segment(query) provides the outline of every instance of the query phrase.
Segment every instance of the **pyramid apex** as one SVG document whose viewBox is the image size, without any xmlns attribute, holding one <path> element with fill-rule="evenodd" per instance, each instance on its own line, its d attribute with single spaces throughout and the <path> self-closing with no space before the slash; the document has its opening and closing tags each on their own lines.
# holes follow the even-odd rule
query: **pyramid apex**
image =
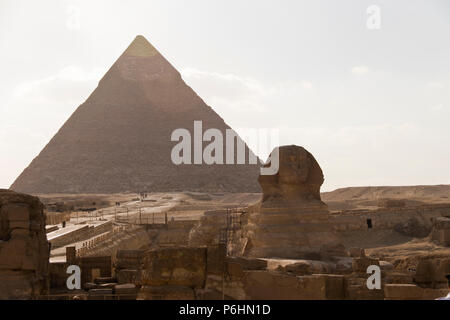
<svg viewBox="0 0 450 320">
<path fill-rule="evenodd" d="M 141 35 L 137 35 L 135 38 L 125 51 L 123 55 L 131 56 L 148 57 L 153 56 L 159 54 L 159 53 L 150 43 L 145 37 Z"/>
</svg>

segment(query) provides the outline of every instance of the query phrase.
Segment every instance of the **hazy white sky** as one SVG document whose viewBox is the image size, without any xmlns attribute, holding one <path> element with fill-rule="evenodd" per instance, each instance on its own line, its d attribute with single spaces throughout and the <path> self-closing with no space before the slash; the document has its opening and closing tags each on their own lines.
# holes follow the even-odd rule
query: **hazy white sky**
<svg viewBox="0 0 450 320">
<path fill-rule="evenodd" d="M 215 0 L 165 1 L 76 1 L 54 0 L 40 1 L 0 0 L 0 187 L 7 188 L 39 152 L 67 119 L 95 88 L 99 79 L 138 34 L 144 35 L 182 74 L 185 81 L 233 128 L 279 128 L 281 143 L 302 145 L 315 155 L 325 174 L 324 191 L 347 186 L 386 185 L 450 184 L 450 1 L 446 0 L 260 1 L 221 1 Z M 369 29 L 367 8 L 373 4 L 380 8 L 380 29 Z"/>
</svg>

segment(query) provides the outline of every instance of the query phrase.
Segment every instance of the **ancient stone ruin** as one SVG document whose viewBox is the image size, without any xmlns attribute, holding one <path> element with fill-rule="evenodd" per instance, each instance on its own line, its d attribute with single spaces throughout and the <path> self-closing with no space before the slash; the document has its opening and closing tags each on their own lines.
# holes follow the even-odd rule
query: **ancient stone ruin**
<svg viewBox="0 0 450 320">
<path fill-rule="evenodd" d="M 45 217 L 43 211 L 43 206 L 39 199 L 35 197 L 6 190 L 0 190 L 0 299 L 31 299 L 46 293 L 48 288 L 49 245 L 46 238 L 45 225 Z"/>
<path fill-rule="evenodd" d="M 39 235 L 32 232 L 36 215 L 43 208 L 36 198 L 4 190 L 2 200 L 2 241 L 0 267 L 8 263 L 7 270 L 0 268 L 0 276 L 6 279 L 2 288 L 3 297 L 76 299 L 159 300 L 184 299 L 238 299 L 433 299 L 447 294 L 445 274 L 450 272 L 448 240 L 450 205 L 444 203 L 417 207 L 380 207 L 370 210 L 354 210 L 332 211 L 321 199 L 320 188 L 324 179 L 320 166 L 309 152 L 298 146 L 282 146 L 277 150 L 280 156 L 279 173 L 274 176 L 259 176 L 263 194 L 190 193 L 151 194 L 146 198 L 136 198 L 135 194 L 106 195 L 112 206 L 90 212 L 80 211 L 55 216 L 66 219 L 48 227 L 48 238 L 52 246 L 49 270 L 39 269 L 49 257 L 38 240 L 28 241 L 24 247 L 33 251 L 14 251 L 17 255 L 5 254 L 9 252 L 8 241 L 14 247 L 19 235 L 28 234 L 28 240 Z M 66 271 L 69 265 L 78 265 L 81 271 L 81 290 L 68 290 L 66 283 L 68 275 Z M 375 266 L 381 271 L 381 287 L 375 290 L 367 287 L 368 269 Z M 29 212 L 30 232 L 21 221 L 28 217 L 24 212 Z M 44 282 L 50 278 L 50 295 L 46 295 Z M 159 216 L 154 209 L 166 209 Z M 89 195 L 84 205 L 91 206 Z M 416 246 L 416 251 L 409 251 L 409 246 Z M 29 260 L 34 269 L 29 272 Z"/>
<path fill-rule="evenodd" d="M 260 175 L 259 166 L 249 164 L 177 165 L 171 162 L 172 147 L 178 143 L 170 140 L 173 130 L 183 128 L 190 130 L 195 121 L 202 121 L 203 130 L 218 129 L 224 137 L 229 126 L 184 83 L 179 72 L 142 36 L 138 36 L 108 71 L 92 94 L 74 113 L 38 156 L 10 187 L 14 190 L 38 194 L 46 205 L 46 211 L 38 198 L 8 190 L 0 190 L 0 299 L 115 299 L 120 300 L 159 299 L 435 299 L 448 291 L 444 275 L 450 271 L 450 187 L 435 186 L 430 193 L 426 187 L 369 187 L 347 188 L 320 194 L 325 175 L 314 156 L 302 147 L 293 145 L 277 147 L 271 154 L 279 154 L 279 171 L 274 175 Z M 80 267 L 81 289 L 67 288 L 67 268 L 73 265 Z M 374 290 L 367 287 L 368 269 L 371 265 L 381 270 L 382 286 Z M 403 197 L 421 193 L 434 195 L 431 202 Z M 251 150 L 245 145 L 246 154 L 250 159 Z"/>
<path fill-rule="evenodd" d="M 245 245 L 243 255 L 253 257 L 302 258 L 319 260 L 331 249 L 338 248 L 339 241 L 329 221 L 329 212 L 326 204 L 321 201 L 320 188 L 324 180 L 322 170 L 313 156 L 302 147 L 292 145 L 278 148 L 279 158 L 279 172 L 275 175 L 260 175 L 258 180 L 263 190 L 263 197 L 259 208 L 248 215 L 247 223 L 244 228 L 248 241 Z"/>
<path fill-rule="evenodd" d="M 224 138 L 229 127 L 220 116 L 199 97 L 183 80 L 179 72 L 142 36 L 137 36 L 135 39 L 100 81 L 98 86 L 88 98 L 72 115 L 41 152 L 22 173 L 11 186 L 12 190 L 29 193 L 103 193 L 152 191 L 157 192 L 179 191 L 234 192 L 260 192 L 256 179 L 259 172 L 259 165 L 255 164 L 218 164 L 174 164 L 171 159 L 172 148 L 179 142 L 171 142 L 172 132 L 177 129 L 187 129 L 193 137 L 194 121 L 201 121 L 203 131 L 213 128 L 219 130 Z M 241 143 L 245 146 L 246 159 L 250 158 L 251 151 L 238 136 L 234 144 Z M 204 142 L 204 148 L 209 144 Z"/>
</svg>

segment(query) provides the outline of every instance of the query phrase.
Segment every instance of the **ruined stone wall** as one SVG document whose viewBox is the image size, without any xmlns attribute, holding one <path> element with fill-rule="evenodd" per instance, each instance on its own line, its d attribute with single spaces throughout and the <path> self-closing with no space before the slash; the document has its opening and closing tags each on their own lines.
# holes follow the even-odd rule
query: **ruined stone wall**
<svg viewBox="0 0 450 320">
<path fill-rule="evenodd" d="M 271 260 L 243 257 L 227 257 L 225 246 L 211 246 L 209 247 L 177 247 L 148 250 L 131 250 L 118 252 L 118 259 L 115 265 L 117 281 L 120 284 L 134 285 L 139 288 L 139 299 L 174 300 L 182 299 L 187 300 L 250 300 L 254 299 L 283 300 L 327 300 L 331 299 L 352 300 L 368 299 L 372 300 L 393 299 L 434 299 L 443 295 L 442 286 L 429 286 L 428 279 L 419 279 L 420 275 L 430 274 L 427 268 L 437 261 L 428 261 L 420 266 L 416 274 L 417 284 L 413 283 L 413 278 L 405 274 L 397 273 L 389 263 L 368 257 L 360 249 L 355 256 L 346 258 L 350 264 L 345 270 L 337 267 L 330 269 L 318 265 L 319 261 L 297 260 Z M 382 271 L 382 288 L 378 290 L 368 290 L 366 283 L 368 276 L 366 272 L 367 266 L 372 264 L 379 265 Z M 440 261 L 439 271 L 449 268 L 448 261 Z M 274 264 L 285 263 L 284 267 L 273 268 Z M 350 254 L 354 255 L 357 250 L 353 250 Z"/>
<path fill-rule="evenodd" d="M 16 193 L 9 190 L 0 190 L 0 299 L 31 299 L 46 292 L 48 288 L 48 275 L 49 245 L 46 238 L 45 225 L 45 216 L 43 210 L 43 204 L 35 197 L 23 194 Z"/>
<path fill-rule="evenodd" d="M 375 210 L 346 210 L 330 214 L 330 220 L 335 231 L 340 232 L 368 230 L 367 219 L 371 219 L 372 229 L 376 230 L 387 229 L 391 229 L 408 236 L 415 237 L 426 237 L 431 231 L 434 223 L 434 219 L 444 216 L 450 216 L 450 205 L 427 205 L 415 207 L 397 208 L 383 208 Z"/>
<path fill-rule="evenodd" d="M 162 229 L 158 230 L 157 234 L 153 242 L 157 246 L 179 246 L 186 245 L 189 241 L 189 236 L 192 229 L 198 222 L 194 220 L 187 220 L 183 221 L 168 221 L 167 228 Z"/>
<path fill-rule="evenodd" d="M 47 211 L 45 212 L 46 216 L 46 224 L 49 225 L 55 225 L 60 224 L 65 221 L 69 221 L 70 219 L 70 213 L 66 212 L 51 212 Z"/>
<path fill-rule="evenodd" d="M 431 235 L 431 239 L 437 243 L 444 246 L 450 246 L 450 217 L 439 217 L 434 220 L 433 229 Z"/>
<path fill-rule="evenodd" d="M 219 241 L 221 230 L 222 229 L 226 228 L 227 222 L 227 211 L 222 209 L 223 210 L 213 210 L 205 212 L 201 219 L 192 229 L 189 236 L 189 245 L 194 246 L 207 245 L 205 246 L 213 245 L 217 245 Z"/>
</svg>

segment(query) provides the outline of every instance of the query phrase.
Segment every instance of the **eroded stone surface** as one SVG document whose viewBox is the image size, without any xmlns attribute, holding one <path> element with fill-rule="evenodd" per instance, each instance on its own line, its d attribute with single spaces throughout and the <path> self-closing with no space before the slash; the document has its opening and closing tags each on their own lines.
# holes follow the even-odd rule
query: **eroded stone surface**
<svg viewBox="0 0 450 320">
<path fill-rule="evenodd" d="M 204 286 L 206 275 L 206 248 L 184 248 L 178 247 L 176 248 L 163 248 L 148 251 L 144 259 L 144 265 L 142 273 L 142 281 L 143 285 L 154 286 L 165 286 L 169 285 L 178 286 L 184 286 L 194 288 L 200 288 Z"/>
<path fill-rule="evenodd" d="M 275 175 L 261 175 L 258 180 L 263 190 L 263 199 L 258 209 L 248 215 L 247 223 L 244 227 L 244 232 L 248 239 L 242 255 L 253 257 L 299 259 L 319 260 L 328 259 L 332 256 L 346 256 L 345 248 L 339 245 L 339 241 L 329 222 L 329 214 L 327 206 L 320 199 L 320 188 L 324 180 L 322 171 L 319 165 L 312 155 L 302 147 L 292 145 L 279 147 L 279 172 Z"/>
<path fill-rule="evenodd" d="M 0 190 L 0 299 L 30 299 L 47 292 L 48 286 L 48 273 L 49 245 L 46 238 L 45 225 L 45 216 L 43 212 L 43 206 L 37 197 L 17 193 L 9 190 Z"/>
<path fill-rule="evenodd" d="M 277 174 L 273 175 L 260 175 L 258 180 L 263 190 L 263 202 L 275 201 L 279 201 L 283 203 L 287 201 L 321 200 L 320 193 L 320 188 L 324 181 L 323 173 L 319 165 L 311 153 L 302 147 L 291 145 L 278 148 L 271 153 L 274 154 L 278 149 L 279 159 L 279 169 Z M 269 166 L 269 163 L 264 166 Z"/>
</svg>

